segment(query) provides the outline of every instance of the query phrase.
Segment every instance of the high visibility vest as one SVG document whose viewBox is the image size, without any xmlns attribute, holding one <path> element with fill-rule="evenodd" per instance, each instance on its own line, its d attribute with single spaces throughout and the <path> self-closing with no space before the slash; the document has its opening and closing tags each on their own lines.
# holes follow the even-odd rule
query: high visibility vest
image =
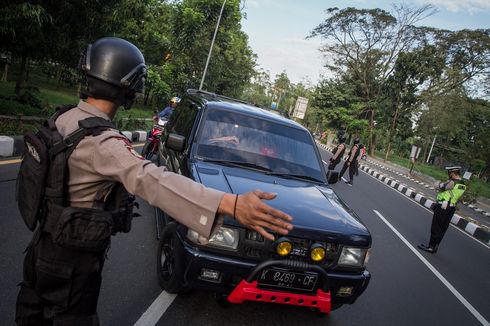
<svg viewBox="0 0 490 326">
<path fill-rule="evenodd" d="M 466 189 L 466 185 L 464 185 L 462 181 L 458 180 L 454 180 L 455 184 L 453 188 L 453 189 L 443 191 L 439 192 L 437 196 L 437 200 L 440 202 L 448 202 L 452 205 L 450 206 L 455 206 L 464 193 Z"/>
</svg>

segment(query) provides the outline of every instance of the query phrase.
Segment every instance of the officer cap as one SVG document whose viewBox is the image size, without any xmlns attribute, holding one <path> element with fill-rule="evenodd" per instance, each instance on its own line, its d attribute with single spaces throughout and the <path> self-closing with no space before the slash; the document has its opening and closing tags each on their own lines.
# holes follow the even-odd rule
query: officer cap
<svg viewBox="0 0 490 326">
<path fill-rule="evenodd" d="M 445 168 L 448 173 L 455 172 L 460 173 L 461 169 L 461 166 L 447 166 L 449 167 L 445 167 Z"/>
</svg>

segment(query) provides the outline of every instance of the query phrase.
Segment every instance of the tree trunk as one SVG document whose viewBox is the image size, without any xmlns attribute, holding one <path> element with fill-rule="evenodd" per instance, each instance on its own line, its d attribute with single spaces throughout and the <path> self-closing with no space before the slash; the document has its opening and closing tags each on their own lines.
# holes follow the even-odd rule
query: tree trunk
<svg viewBox="0 0 490 326">
<path fill-rule="evenodd" d="M 58 78 L 57 83 L 56 90 L 60 90 L 59 89 L 61 85 L 62 75 L 63 71 L 63 67 L 61 65 L 59 68 L 58 74 Z"/>
<path fill-rule="evenodd" d="M 395 106 L 395 111 L 388 135 L 388 144 L 387 149 L 385 155 L 384 161 L 385 163 L 388 159 L 391 148 L 391 144 L 393 135 L 395 131 L 397 120 L 399 112 L 399 104 L 400 100 L 398 94 L 397 96 L 397 100 Z"/>
<path fill-rule="evenodd" d="M 16 81 L 15 92 L 16 95 L 19 95 L 24 83 L 25 77 L 25 72 L 27 68 L 27 53 L 25 50 L 22 55 L 20 69 L 19 74 Z"/>
<path fill-rule="evenodd" d="M 6 62 L 4 68 L 4 69 L 1 80 L 3 82 L 7 82 L 8 72 L 9 64 L 10 63 Z"/>
<path fill-rule="evenodd" d="M 370 157 L 371 156 L 374 156 L 375 145 L 375 139 L 373 131 L 374 131 L 374 110 L 372 109 L 370 109 L 370 115 L 369 134 L 369 140 L 368 144 L 369 148 L 368 148 Z"/>
</svg>

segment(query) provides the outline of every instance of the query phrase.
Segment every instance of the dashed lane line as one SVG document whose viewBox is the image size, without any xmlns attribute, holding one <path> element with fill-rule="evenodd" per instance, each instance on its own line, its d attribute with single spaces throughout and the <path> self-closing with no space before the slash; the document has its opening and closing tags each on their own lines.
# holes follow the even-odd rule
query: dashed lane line
<svg viewBox="0 0 490 326">
<path fill-rule="evenodd" d="M 421 254 L 418 250 L 414 248 L 392 224 L 388 222 L 386 218 L 381 215 L 377 210 L 373 210 L 374 212 L 400 239 L 426 266 L 449 290 L 469 311 L 483 326 L 490 326 L 490 323 L 470 304 L 434 266 L 423 256 Z"/>
<path fill-rule="evenodd" d="M 168 293 L 163 290 L 160 294 L 153 302 L 149 307 L 136 322 L 133 326 L 146 326 L 155 325 L 160 319 L 171 304 L 173 302 L 177 295 Z"/>
</svg>

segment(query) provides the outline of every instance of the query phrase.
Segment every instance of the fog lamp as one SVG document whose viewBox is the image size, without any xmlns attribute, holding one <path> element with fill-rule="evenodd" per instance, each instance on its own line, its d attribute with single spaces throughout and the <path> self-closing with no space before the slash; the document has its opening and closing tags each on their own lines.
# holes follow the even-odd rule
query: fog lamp
<svg viewBox="0 0 490 326">
<path fill-rule="evenodd" d="M 324 247 L 320 246 L 322 245 L 316 244 L 314 245 L 313 245 L 311 250 L 310 252 L 310 256 L 313 261 L 316 262 L 322 261 L 325 257 L 326 252 Z"/>
<path fill-rule="evenodd" d="M 353 287 L 352 286 L 350 287 L 340 287 L 336 295 L 340 297 L 344 297 L 351 296 L 353 291 Z"/>
<path fill-rule="evenodd" d="M 289 255 L 292 249 L 292 244 L 286 239 L 279 239 L 277 244 L 276 247 L 276 251 L 278 255 L 283 256 Z"/>
<path fill-rule="evenodd" d="M 220 277 L 220 272 L 215 270 L 204 268 L 202 268 L 200 277 L 203 279 L 213 281 L 219 281 Z"/>
</svg>

